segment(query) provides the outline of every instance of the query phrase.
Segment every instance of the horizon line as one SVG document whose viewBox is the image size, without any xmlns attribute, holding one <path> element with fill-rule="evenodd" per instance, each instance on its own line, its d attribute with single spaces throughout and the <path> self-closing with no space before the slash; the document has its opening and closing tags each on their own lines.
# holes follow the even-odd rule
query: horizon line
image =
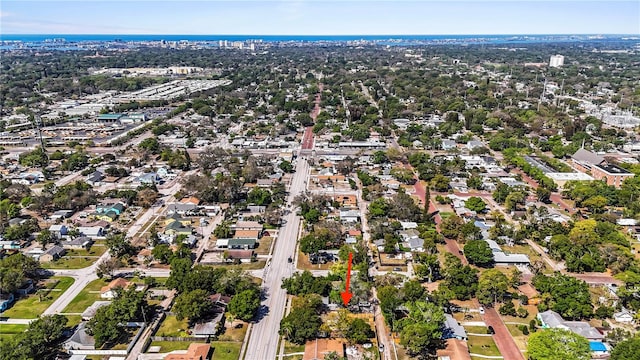
<svg viewBox="0 0 640 360">
<path fill-rule="evenodd" d="M 236 34 L 226 33 L 211 34 L 203 33 L 116 33 L 0 33 L 0 37 L 7 35 L 15 36 L 30 35 L 54 35 L 58 36 L 69 35 L 75 36 L 82 35 L 103 35 L 134 36 L 159 36 L 163 35 L 170 36 L 569 36 L 574 35 L 609 36 L 640 36 L 640 32 L 636 34 L 632 33 L 484 33 L 482 34 L 478 33 L 456 34 L 452 33 L 448 34 L 434 34 L 374 34 L 250 34 L 238 33 Z"/>
</svg>

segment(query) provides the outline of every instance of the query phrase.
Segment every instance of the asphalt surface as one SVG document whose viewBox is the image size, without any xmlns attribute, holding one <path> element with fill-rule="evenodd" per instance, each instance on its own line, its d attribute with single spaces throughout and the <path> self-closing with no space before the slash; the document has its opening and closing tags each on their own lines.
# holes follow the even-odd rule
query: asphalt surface
<svg viewBox="0 0 640 360">
<path fill-rule="evenodd" d="M 296 210 L 291 210 L 284 218 L 285 222 L 279 233 L 273 252 L 271 260 L 265 268 L 263 279 L 263 289 L 265 296 L 255 324 L 253 326 L 249 342 L 246 348 L 245 359 L 251 360 L 266 359 L 275 359 L 277 355 L 279 335 L 280 322 L 284 315 L 286 300 L 286 291 L 281 288 L 282 279 L 292 276 L 295 270 L 295 265 L 287 261 L 289 257 L 294 257 L 300 224 L 300 217 L 296 215 Z M 296 165 L 296 171 L 291 183 L 287 201 L 290 205 L 294 198 L 305 190 L 309 166 L 305 159 L 299 158 Z"/>
</svg>

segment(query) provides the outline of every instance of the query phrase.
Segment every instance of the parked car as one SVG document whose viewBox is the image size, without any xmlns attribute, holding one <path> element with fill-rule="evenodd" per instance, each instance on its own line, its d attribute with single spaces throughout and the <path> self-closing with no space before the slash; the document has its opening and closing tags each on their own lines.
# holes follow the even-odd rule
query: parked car
<svg viewBox="0 0 640 360">
<path fill-rule="evenodd" d="M 479 312 L 482 316 L 485 312 L 483 306 L 480 306 L 479 308 Z"/>
<path fill-rule="evenodd" d="M 496 334 L 495 333 L 495 331 L 493 327 L 492 326 L 488 326 L 487 332 L 492 335 Z"/>
</svg>

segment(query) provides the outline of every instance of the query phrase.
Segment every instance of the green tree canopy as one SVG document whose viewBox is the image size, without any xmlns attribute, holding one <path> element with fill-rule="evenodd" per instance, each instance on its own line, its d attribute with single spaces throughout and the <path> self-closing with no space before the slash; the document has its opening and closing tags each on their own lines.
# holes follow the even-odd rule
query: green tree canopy
<svg viewBox="0 0 640 360">
<path fill-rule="evenodd" d="M 238 293 L 233 297 L 228 306 L 228 311 L 237 318 L 246 321 L 250 321 L 256 314 L 260 306 L 260 292 L 256 289 L 248 289 Z"/>
<path fill-rule="evenodd" d="M 560 359 L 567 360 L 587 360 L 591 359 L 590 348 L 589 343 L 587 339 L 568 330 L 560 329 L 546 329 L 534 333 L 529 337 L 527 348 L 529 359 L 534 360 L 556 360 Z"/>
</svg>

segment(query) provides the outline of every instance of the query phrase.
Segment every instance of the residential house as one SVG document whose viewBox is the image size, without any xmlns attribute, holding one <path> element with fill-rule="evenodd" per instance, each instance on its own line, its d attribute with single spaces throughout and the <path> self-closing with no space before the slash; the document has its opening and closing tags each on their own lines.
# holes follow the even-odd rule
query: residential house
<svg viewBox="0 0 640 360">
<path fill-rule="evenodd" d="M 253 239 L 257 241 L 259 239 L 261 232 L 261 230 L 236 230 L 233 237 L 236 239 Z"/>
<path fill-rule="evenodd" d="M 187 226 L 183 225 L 183 223 L 179 221 L 174 221 L 165 227 L 164 235 L 168 235 L 172 236 L 185 235 L 190 235 L 193 233 L 193 229 L 191 226 Z"/>
<path fill-rule="evenodd" d="M 255 238 L 231 238 L 233 239 L 228 239 L 227 245 L 229 249 L 241 249 L 246 250 L 255 248 L 257 243 Z"/>
<path fill-rule="evenodd" d="M 231 297 L 222 295 L 222 294 L 217 293 L 209 296 L 209 300 L 216 306 L 222 308 L 226 308 L 231 300 Z"/>
<path fill-rule="evenodd" d="M 601 341 L 605 338 L 600 332 L 591 326 L 588 322 L 578 321 L 566 321 L 557 313 L 551 310 L 547 310 L 547 311 L 536 314 L 543 328 L 559 328 L 571 331 L 592 341 Z"/>
<path fill-rule="evenodd" d="M 74 333 L 68 340 L 64 342 L 63 347 L 68 350 L 95 350 L 95 340 L 87 331 L 86 322 L 81 322 L 77 327 Z"/>
<path fill-rule="evenodd" d="M 99 171 L 94 171 L 94 172 L 90 174 L 85 178 L 85 182 L 90 185 L 93 186 L 99 186 L 105 177 L 103 173 Z"/>
<path fill-rule="evenodd" d="M 494 241 L 489 239 L 485 239 L 491 249 L 493 253 L 494 259 L 495 264 L 501 266 L 519 266 L 517 265 L 526 266 L 530 266 L 530 260 L 526 254 L 510 254 L 504 253 L 500 246 Z"/>
<path fill-rule="evenodd" d="M 113 204 L 101 204 L 96 207 L 96 211 L 93 215 L 93 217 L 99 220 L 104 221 L 110 223 L 117 219 L 120 214 L 125 211 L 125 206 L 121 203 L 117 203 Z"/>
<path fill-rule="evenodd" d="M 210 344 L 204 343 L 191 343 L 187 350 L 176 350 L 169 353 L 164 357 L 164 360 L 205 360 L 209 359 L 208 355 L 210 351 Z"/>
<path fill-rule="evenodd" d="M 61 243 L 62 247 L 66 249 L 84 249 L 89 250 L 93 244 L 94 241 L 90 238 L 85 236 L 82 236 L 77 238 L 63 241 Z"/>
<path fill-rule="evenodd" d="M 238 231 L 239 230 L 249 230 L 260 231 L 260 233 L 263 229 L 263 225 L 256 221 L 239 221 L 235 224 L 231 225 L 231 229 Z"/>
<path fill-rule="evenodd" d="M 443 150 L 447 151 L 448 150 L 452 150 L 457 148 L 457 144 L 454 140 L 448 139 L 443 139 L 441 145 Z"/>
<path fill-rule="evenodd" d="M 468 338 L 465 330 L 457 321 L 453 316 L 449 314 L 445 314 L 445 319 L 443 335 L 443 339 L 449 339 L 468 340 Z"/>
<path fill-rule="evenodd" d="M 616 322 L 626 323 L 630 323 L 633 322 L 634 318 L 632 314 L 628 311 L 628 310 L 624 309 L 623 310 L 614 314 L 613 317 Z"/>
<path fill-rule="evenodd" d="M 74 210 L 57 210 L 59 211 L 55 211 L 50 217 L 50 219 L 55 221 L 57 220 L 70 218 L 74 213 Z"/>
<path fill-rule="evenodd" d="M 425 250 L 423 248 L 424 244 L 424 240 L 420 238 L 412 238 L 407 241 L 407 243 L 408 247 L 413 251 L 421 252 Z"/>
<path fill-rule="evenodd" d="M 254 251 L 252 250 L 228 250 L 228 259 L 232 261 L 237 259 L 244 263 L 248 263 L 252 261 L 254 257 Z"/>
<path fill-rule="evenodd" d="M 93 226 L 91 227 L 78 227 L 77 230 L 78 230 L 80 234 L 93 239 L 101 237 L 103 237 L 105 234 L 104 228 L 99 226 Z"/>
<path fill-rule="evenodd" d="M 157 183 L 161 180 L 160 179 L 157 173 L 153 172 L 149 172 L 151 173 L 145 173 L 137 177 L 134 181 L 134 183 L 138 183 L 142 185 L 152 185 Z"/>
<path fill-rule="evenodd" d="M 90 306 L 81 314 L 82 320 L 87 321 L 91 320 L 95 315 L 98 309 L 107 305 L 111 304 L 111 301 L 96 301 Z"/>
<path fill-rule="evenodd" d="M 102 287 L 100 291 L 100 297 L 104 299 L 114 299 L 117 295 L 117 288 L 126 289 L 135 284 L 123 278 L 117 278 L 113 280 L 107 285 Z"/>
<path fill-rule="evenodd" d="M 314 339 L 316 340 L 311 340 L 306 343 L 303 358 L 303 360 L 309 360 L 324 359 L 327 354 L 332 353 L 336 353 L 338 356 L 338 358 L 345 358 L 346 356 L 345 347 L 346 349 L 346 344 L 343 340 L 335 339 Z"/>
<path fill-rule="evenodd" d="M 0 250 L 18 250 L 21 248 L 21 244 L 19 242 L 12 240 L 0 240 Z"/>
<path fill-rule="evenodd" d="M 45 251 L 38 257 L 38 261 L 41 262 L 49 262 L 57 260 L 62 257 L 65 253 L 66 251 L 63 247 L 56 245 L 54 245 Z"/>
<path fill-rule="evenodd" d="M 340 217 L 341 222 L 346 223 L 355 223 L 360 221 L 360 213 L 358 210 L 344 209 L 340 209 L 339 215 Z"/>
<path fill-rule="evenodd" d="M 197 205 L 189 203 L 172 203 L 167 205 L 167 214 L 170 215 L 176 214 L 183 215 L 188 214 L 186 213 L 197 211 L 198 207 Z"/>
<path fill-rule="evenodd" d="M 66 225 L 62 224 L 54 224 L 49 227 L 49 230 L 52 236 L 53 236 L 57 239 L 61 239 L 62 237 L 67 235 L 68 231 L 68 229 Z"/>
<path fill-rule="evenodd" d="M 16 291 L 17 295 L 25 296 L 34 291 L 35 289 L 34 283 L 31 279 L 27 279 Z"/>
<path fill-rule="evenodd" d="M 224 315 L 224 312 L 219 312 L 211 319 L 207 321 L 196 323 L 191 329 L 191 336 L 199 338 L 208 338 L 217 334 L 221 325 L 224 325 L 223 319 Z"/>
<path fill-rule="evenodd" d="M 466 145 L 467 150 L 471 151 L 475 149 L 478 149 L 486 146 L 485 145 L 482 141 L 474 140 L 470 140 L 472 141 L 468 141 Z"/>
<path fill-rule="evenodd" d="M 169 225 L 175 222 L 177 222 L 184 226 L 188 226 L 192 224 L 192 220 L 189 218 L 185 218 L 181 217 L 179 213 L 175 212 L 165 219 L 164 223 L 165 225 Z"/>
<path fill-rule="evenodd" d="M 180 200 L 180 203 L 185 204 L 192 204 L 197 206 L 200 204 L 200 200 L 197 198 L 193 196 L 189 197 L 186 197 Z"/>
</svg>

